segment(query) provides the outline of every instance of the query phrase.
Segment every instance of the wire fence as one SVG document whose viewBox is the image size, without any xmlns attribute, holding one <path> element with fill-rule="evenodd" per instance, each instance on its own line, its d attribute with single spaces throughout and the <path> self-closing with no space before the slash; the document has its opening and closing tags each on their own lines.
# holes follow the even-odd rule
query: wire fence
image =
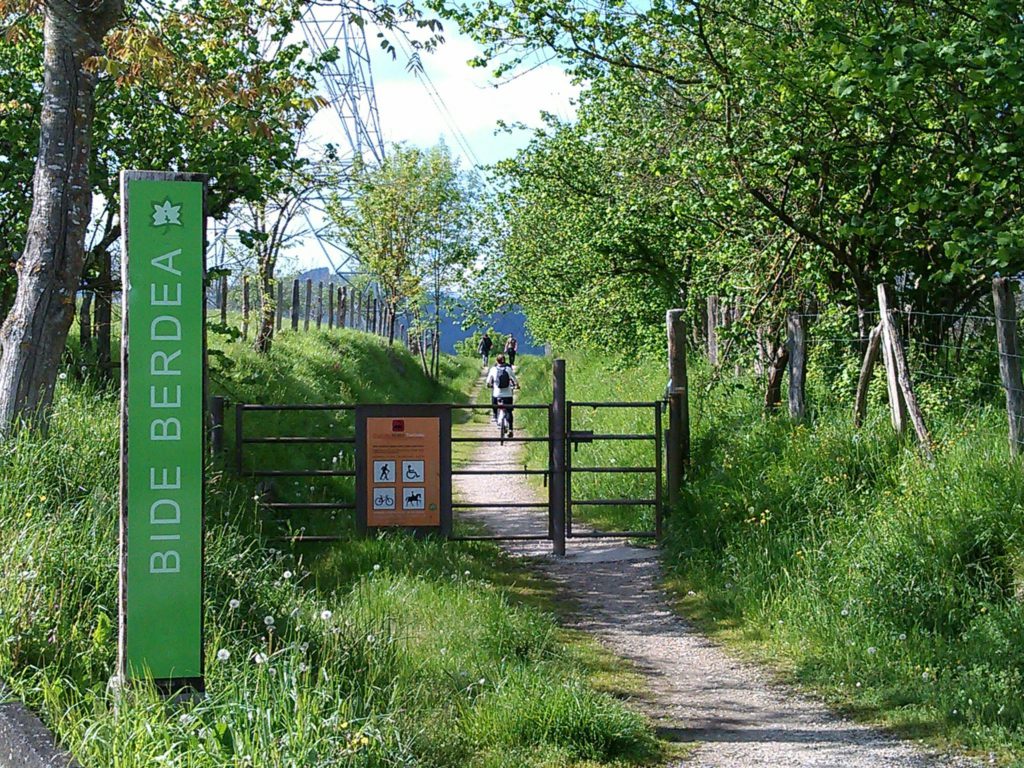
<svg viewBox="0 0 1024 768">
<path fill-rule="evenodd" d="M 734 374 L 760 378 L 767 408 L 782 407 L 786 400 L 795 419 L 804 416 L 804 397 L 811 407 L 847 406 L 858 425 L 868 407 L 907 411 L 906 415 L 893 414 L 894 424 L 908 417 L 924 446 L 923 430 L 916 420 L 980 408 L 1007 408 L 1012 452 L 1024 454 L 1024 384 L 1021 377 L 1021 356 L 1017 340 L 1022 336 L 1017 302 L 1010 290 L 1011 282 L 997 279 L 994 283 L 991 315 L 984 308 L 962 313 L 919 311 L 904 306 L 862 310 L 839 308 L 816 312 L 794 312 L 772 325 L 743 317 L 734 300 L 711 296 L 707 303 L 708 310 L 695 326 L 693 337 L 719 376 Z M 801 366 L 798 382 L 794 387 L 794 366 Z"/>
</svg>

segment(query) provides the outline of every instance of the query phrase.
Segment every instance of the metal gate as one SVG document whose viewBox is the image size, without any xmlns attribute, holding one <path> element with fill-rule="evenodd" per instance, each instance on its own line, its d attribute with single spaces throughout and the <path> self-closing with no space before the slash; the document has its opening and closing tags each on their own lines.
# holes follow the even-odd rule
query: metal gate
<svg viewBox="0 0 1024 768">
<path fill-rule="evenodd" d="M 548 499 L 534 502 L 452 502 L 451 510 L 537 510 L 538 530 L 527 533 L 500 533 L 450 536 L 455 540 L 551 540 L 555 554 L 565 554 L 566 539 L 603 538 L 661 538 L 664 515 L 663 402 L 603 402 L 566 400 L 564 360 L 555 360 L 554 365 L 553 396 L 551 404 L 515 404 L 515 411 L 543 411 L 547 416 L 547 433 L 515 437 L 515 442 L 544 443 L 548 446 L 547 467 L 504 469 L 452 468 L 452 476 L 489 475 L 542 476 Z M 277 512 L 333 513 L 355 511 L 354 495 L 356 438 L 350 424 L 337 424 L 337 418 L 348 422 L 357 406 L 349 404 L 291 404 L 263 405 L 239 403 L 235 405 L 234 467 L 237 473 L 259 478 L 312 483 L 315 478 L 350 478 L 353 484 L 351 491 L 346 487 L 341 498 L 321 496 L 307 501 L 268 500 L 263 506 Z M 311 434 L 285 435 L 257 427 L 253 435 L 247 427 L 250 413 L 304 411 L 313 419 L 330 415 L 335 426 L 329 429 L 318 423 L 309 424 Z M 334 446 L 349 450 L 352 454 L 338 453 L 339 464 L 323 466 L 323 457 L 310 457 L 310 462 L 294 461 L 290 467 L 269 467 L 255 450 L 262 445 L 284 445 L 309 448 Z M 585 526 L 576 520 L 580 509 L 601 507 L 621 510 L 645 508 L 651 510 L 648 526 L 606 527 Z M 650 413 L 650 428 L 633 434 L 582 428 L 589 425 L 587 416 L 616 409 Z M 650 479 L 643 491 L 630 495 L 605 493 L 599 488 L 581 496 L 579 487 L 584 476 L 627 476 Z M 648 445 L 644 458 L 634 465 L 623 466 L 588 455 L 587 447 L 626 441 Z M 451 443 L 500 443 L 500 436 L 452 436 Z M 300 535 L 289 536 L 292 542 L 331 541 L 347 538 L 333 535 Z M 490 404 L 451 404 L 452 411 L 472 412 L 492 409 Z"/>
<path fill-rule="evenodd" d="M 567 401 L 566 406 L 566 429 L 569 448 L 565 463 L 566 495 L 565 532 L 567 538 L 661 538 L 664 509 L 663 496 L 663 463 L 662 402 L 597 402 Z M 624 529 L 618 530 L 596 529 L 580 530 L 575 524 L 575 510 L 581 507 L 645 508 L 652 509 L 652 527 L 643 529 Z M 610 409 L 648 411 L 651 415 L 651 431 L 644 433 L 604 433 L 574 428 L 574 420 L 578 422 L 581 409 L 596 412 Z M 588 498 L 581 498 L 575 495 L 573 478 L 580 475 L 625 475 L 650 478 L 648 494 L 632 497 L 614 497 L 603 494 Z M 637 442 L 648 443 L 650 464 L 625 466 L 587 461 L 577 462 L 581 446 L 601 442 Z"/>
</svg>

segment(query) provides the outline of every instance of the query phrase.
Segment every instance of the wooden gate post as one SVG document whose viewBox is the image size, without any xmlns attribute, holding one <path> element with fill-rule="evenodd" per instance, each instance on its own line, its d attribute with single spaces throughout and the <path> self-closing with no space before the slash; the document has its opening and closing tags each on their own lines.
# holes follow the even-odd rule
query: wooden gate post
<svg viewBox="0 0 1024 768">
<path fill-rule="evenodd" d="M 1012 282 L 1007 278 L 994 278 L 993 283 L 993 295 L 995 312 L 1000 374 L 1005 393 L 1009 425 L 1009 438 L 1011 455 L 1017 456 L 1024 452 L 1024 394 L 1017 331 L 1017 320 L 1015 300 L 1012 290 Z"/>
<path fill-rule="evenodd" d="M 789 413 L 792 420 L 798 422 L 803 421 L 805 414 L 806 345 L 805 324 L 803 315 L 797 312 L 790 312 L 787 316 L 787 345 L 789 353 L 789 380 L 788 397 Z"/>
<path fill-rule="evenodd" d="M 666 313 L 666 324 L 668 339 L 668 360 L 670 380 L 668 391 L 670 409 L 666 451 L 667 481 L 669 508 L 675 510 L 680 501 L 682 483 L 690 463 L 690 434 L 688 392 L 688 377 L 686 359 L 686 327 L 683 309 L 672 309 Z"/>
<path fill-rule="evenodd" d="M 553 364 L 553 397 L 549 420 L 549 438 L 551 446 L 551 459 L 549 493 L 549 511 L 553 544 L 553 554 L 560 557 L 565 555 L 566 539 L 566 382 L 564 359 L 554 359 Z"/>
<path fill-rule="evenodd" d="M 332 283 L 328 283 L 328 311 L 327 315 L 328 319 L 328 329 L 333 329 L 334 325 L 334 295 L 335 289 Z"/>
</svg>

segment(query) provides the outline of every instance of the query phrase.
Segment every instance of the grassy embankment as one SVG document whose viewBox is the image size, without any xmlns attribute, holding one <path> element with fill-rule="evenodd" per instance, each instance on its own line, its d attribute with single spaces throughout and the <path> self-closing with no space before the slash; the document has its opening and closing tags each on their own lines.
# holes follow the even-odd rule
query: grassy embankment
<svg viewBox="0 0 1024 768">
<path fill-rule="evenodd" d="M 107 685 L 115 660 L 117 544 L 117 398 L 76 375 L 76 365 L 57 388 L 52 426 L 48 437 L 22 432 L 0 450 L 0 544 L 6 559 L 0 574 L 0 679 L 35 708 L 88 768 L 172 766 L 555 766 L 632 764 L 658 758 L 658 749 L 644 720 L 593 686 L 605 660 L 565 643 L 551 615 L 519 600 L 516 585 L 523 580 L 492 546 L 416 541 L 401 536 L 349 541 L 335 547 L 281 551 L 267 546 L 266 537 L 286 532 L 262 513 L 255 496 L 304 499 L 310 495 L 304 485 L 256 488 L 213 465 L 209 474 L 206 554 L 207 698 L 187 709 L 169 709 L 142 686 L 123 692 L 118 708 Z M 405 352 L 391 353 L 369 336 L 348 332 L 281 334 L 270 357 L 260 358 L 231 343 L 213 378 L 214 390 L 247 401 L 447 400 L 477 376 L 473 361 L 448 361 L 449 389 L 430 384 Z M 283 433 L 312 435 L 314 426 L 297 414 L 272 416 Z M 299 461 L 294 450 L 273 450 L 264 460 L 277 465 Z M 316 523 L 321 529 L 348 530 L 349 522 L 340 518 Z M 312 495 L 344 493 L 325 486 Z M 338 454 L 314 456 L 326 465 Z"/>
<path fill-rule="evenodd" d="M 1005 412 L 997 405 L 965 407 L 922 383 L 921 394 L 935 445 L 935 462 L 922 461 L 912 444 L 894 437 L 885 408 L 883 376 L 875 377 L 870 420 L 860 431 L 852 428 L 849 401 L 837 402 L 828 395 L 837 382 L 813 364 L 809 375 L 811 417 L 808 425 L 793 425 L 782 413 L 764 418 L 754 382 L 730 380 L 708 389 L 708 373 L 691 360 L 694 468 L 681 508 L 670 516 L 665 551 L 666 570 L 686 612 L 719 636 L 776 665 L 788 675 L 825 693 L 833 703 L 911 735 L 994 753 L 1009 764 L 1024 765 L 1024 470 L 1007 456 Z M 568 364 L 568 394 L 579 399 L 658 398 L 666 384 L 662 361 L 617 369 L 596 358 L 570 357 Z M 614 497 L 640 489 L 619 476 L 579 477 L 580 491 Z M 580 447 L 623 465 L 640 461 L 638 446 L 626 443 Z M 645 524 L 627 509 L 584 518 L 600 527 Z M 547 393 L 547 369 L 525 368 L 528 390 Z M 606 425 L 624 431 L 643 427 L 636 417 L 621 413 Z"/>
</svg>

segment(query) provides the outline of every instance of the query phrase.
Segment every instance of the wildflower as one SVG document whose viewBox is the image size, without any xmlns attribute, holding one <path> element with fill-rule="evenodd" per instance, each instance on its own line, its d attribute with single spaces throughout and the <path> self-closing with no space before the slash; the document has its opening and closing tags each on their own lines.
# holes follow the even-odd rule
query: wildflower
<svg viewBox="0 0 1024 768">
<path fill-rule="evenodd" d="M 258 665 L 266 663 L 268 659 L 267 655 L 260 652 L 256 652 L 253 657 L 253 661 Z"/>
<path fill-rule="evenodd" d="M 844 607 L 841 611 L 841 616 L 846 617 L 850 614 L 848 609 Z"/>
<path fill-rule="evenodd" d="M 269 627 L 271 627 L 275 624 L 275 620 L 273 616 L 269 615 L 264 617 L 264 624 Z"/>
<path fill-rule="evenodd" d="M 486 681 L 485 678 L 481 678 L 478 680 L 478 684 L 482 686 L 485 685 Z"/>
<path fill-rule="evenodd" d="M 877 652 L 877 648 L 873 646 L 872 646 L 867 649 L 867 653 L 872 656 L 876 654 Z"/>
<path fill-rule="evenodd" d="M 900 633 L 899 638 L 897 638 L 901 641 L 905 641 L 907 636 L 906 633 Z"/>
<path fill-rule="evenodd" d="M 268 669 L 268 674 L 273 677 L 276 676 L 277 672 L 276 668 L 271 667 L 269 668 Z"/>
<path fill-rule="evenodd" d="M 696 596 L 696 595 L 695 591 L 691 590 L 690 589 L 687 593 L 687 596 L 692 597 Z"/>
<path fill-rule="evenodd" d="M 378 572 L 379 571 L 381 567 L 380 564 L 374 564 L 373 566 L 373 570 L 374 572 Z"/>
<path fill-rule="evenodd" d="M 260 498 L 259 494 L 255 494 L 253 497 L 254 502 L 255 501 L 259 501 L 260 499 Z"/>
<path fill-rule="evenodd" d="M 230 652 L 226 649 L 223 648 L 217 651 L 216 657 L 219 662 L 227 662 L 230 658 Z"/>
<path fill-rule="evenodd" d="M 929 678 L 929 673 L 926 671 L 922 673 L 921 677 L 922 681 L 928 682 Z"/>
<path fill-rule="evenodd" d="M 338 458 L 339 457 L 336 456 L 332 457 L 332 464 L 337 464 Z"/>
<path fill-rule="evenodd" d="M 240 600 L 236 599 L 231 599 L 228 605 L 231 610 L 237 610 L 240 606 Z"/>
<path fill-rule="evenodd" d="M 66 380 L 67 376 L 66 372 L 61 372 L 58 377 L 61 380 Z"/>
<path fill-rule="evenodd" d="M 860 688 L 861 687 L 861 683 L 859 682 L 856 683 L 856 688 Z"/>
<path fill-rule="evenodd" d="M 371 634 L 370 633 L 367 637 L 367 643 L 372 644 L 375 640 L 375 636 Z"/>
<path fill-rule="evenodd" d="M 447 654 L 447 648 L 445 647 L 441 647 L 439 653 L 443 656 Z"/>
<path fill-rule="evenodd" d="M 292 578 L 293 574 L 290 570 L 285 570 L 283 574 L 283 579 L 287 580 Z"/>
<path fill-rule="evenodd" d="M 301 653 L 306 653 L 308 650 L 309 645 L 308 642 L 303 642 L 299 644 L 299 649 Z"/>
<path fill-rule="evenodd" d="M 731 582 L 726 582 L 724 586 L 726 590 L 728 590 L 732 589 L 733 585 Z"/>
<path fill-rule="evenodd" d="M 471 574 L 469 570 L 464 571 L 464 577 L 469 577 Z"/>
<path fill-rule="evenodd" d="M 324 622 L 328 621 L 332 618 L 333 614 L 330 610 L 325 609 L 321 612 L 320 617 Z"/>
<path fill-rule="evenodd" d="M 300 673 L 305 673 L 308 669 L 308 665 L 304 662 L 300 662 L 298 666 L 298 669 Z"/>
<path fill-rule="evenodd" d="M 364 746 L 368 745 L 370 743 L 368 737 L 364 735 L 360 739 L 360 744 Z"/>
<path fill-rule="evenodd" d="M 47 496 L 45 495 L 40 495 L 39 500 L 40 502 L 44 502 L 47 500 Z"/>
</svg>

